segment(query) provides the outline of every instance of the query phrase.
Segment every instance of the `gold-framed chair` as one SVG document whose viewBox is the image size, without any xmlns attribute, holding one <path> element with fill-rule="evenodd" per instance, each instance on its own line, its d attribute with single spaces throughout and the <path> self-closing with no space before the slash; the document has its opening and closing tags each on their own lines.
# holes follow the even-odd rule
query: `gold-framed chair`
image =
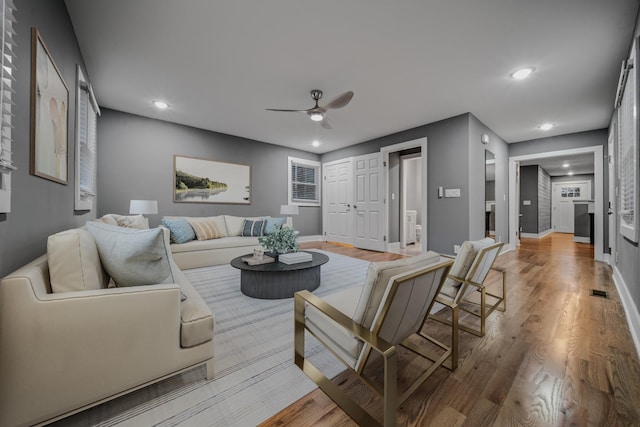
<svg viewBox="0 0 640 427">
<path fill-rule="evenodd" d="M 305 357 L 305 334 L 310 333 L 325 347 L 383 398 L 384 426 L 395 426 L 397 408 L 440 366 L 450 357 L 452 349 L 422 331 L 423 324 L 454 262 L 433 252 L 428 252 L 418 257 L 383 263 L 371 263 L 365 282 L 362 286 L 345 290 L 320 298 L 307 291 L 300 291 L 295 294 L 294 360 L 297 366 L 352 418 L 360 425 L 380 425 L 373 417 L 353 401 L 338 386 L 333 383 Z M 430 361 L 431 365 L 423 372 L 398 396 L 397 376 L 398 370 L 398 346 L 404 347 L 419 356 Z M 383 388 L 376 384 L 364 374 L 364 369 L 374 351 L 383 357 Z M 439 348 L 436 352 L 414 341 L 427 340 Z M 453 324 L 451 332 L 457 336 L 457 325 Z"/>
<path fill-rule="evenodd" d="M 486 318 L 496 310 L 505 311 L 507 302 L 506 281 L 506 270 L 493 266 L 503 246 L 502 242 L 496 242 L 492 239 L 487 238 L 476 241 L 467 241 L 463 243 L 451 269 L 449 275 L 436 300 L 453 311 L 461 310 L 479 319 L 479 326 L 468 323 L 463 323 L 460 319 L 458 313 L 455 313 L 459 329 L 481 337 L 485 335 L 486 327 Z M 502 294 L 498 295 L 487 291 L 485 281 L 491 270 L 496 271 L 502 275 Z M 450 325 L 452 321 L 436 314 L 430 314 L 428 318 Z M 451 345 L 456 351 L 452 358 L 452 364 L 457 367 L 457 342 Z M 475 292 L 480 292 L 480 303 L 468 299 Z M 487 303 L 487 297 L 492 298 L 491 302 Z"/>
</svg>

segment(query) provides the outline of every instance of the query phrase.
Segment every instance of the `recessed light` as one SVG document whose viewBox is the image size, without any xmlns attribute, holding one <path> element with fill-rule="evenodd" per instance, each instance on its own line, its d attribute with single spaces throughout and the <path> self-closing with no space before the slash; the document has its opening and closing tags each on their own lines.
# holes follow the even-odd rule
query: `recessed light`
<svg viewBox="0 0 640 427">
<path fill-rule="evenodd" d="M 152 102 L 154 106 L 160 109 L 167 109 L 169 106 L 169 104 L 163 101 L 159 100 L 155 100 Z"/>
<path fill-rule="evenodd" d="M 573 171 L 569 171 L 567 174 L 567 175 L 572 176 L 574 175 L 574 172 Z"/>
<path fill-rule="evenodd" d="M 525 79 L 531 75 L 535 70 L 535 67 L 524 67 L 522 68 L 517 70 L 511 73 L 510 76 L 513 79 L 517 80 L 521 80 Z"/>
<path fill-rule="evenodd" d="M 570 166 L 569 163 L 563 163 L 562 166 L 564 168 L 568 168 Z"/>
<path fill-rule="evenodd" d="M 317 147 L 320 145 L 319 141 L 315 140 L 312 142 L 312 146 Z"/>
<path fill-rule="evenodd" d="M 553 128 L 555 126 L 551 123 L 544 123 L 539 126 L 539 130 L 540 129 L 544 131 L 547 131 Z"/>
</svg>

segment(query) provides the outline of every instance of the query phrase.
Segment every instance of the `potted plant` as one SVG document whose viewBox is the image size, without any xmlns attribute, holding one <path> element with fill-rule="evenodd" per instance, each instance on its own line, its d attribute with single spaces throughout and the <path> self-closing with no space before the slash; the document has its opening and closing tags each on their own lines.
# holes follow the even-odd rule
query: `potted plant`
<svg viewBox="0 0 640 427">
<path fill-rule="evenodd" d="M 299 247 L 296 240 L 297 238 L 295 230 L 287 227 L 281 227 L 274 232 L 258 238 L 260 244 L 264 247 L 266 252 L 270 252 L 274 254 L 280 254 L 298 251 Z"/>
</svg>

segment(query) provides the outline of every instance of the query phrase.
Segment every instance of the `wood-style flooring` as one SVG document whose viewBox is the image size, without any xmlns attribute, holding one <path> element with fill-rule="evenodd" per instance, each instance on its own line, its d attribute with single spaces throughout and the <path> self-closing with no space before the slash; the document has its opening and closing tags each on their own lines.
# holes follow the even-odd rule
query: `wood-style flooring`
<svg viewBox="0 0 640 427">
<path fill-rule="evenodd" d="M 506 312 L 495 312 L 488 318 L 487 333 L 483 338 L 460 332 L 460 365 L 454 373 L 440 367 L 398 410 L 398 425 L 414 426 L 605 426 L 640 425 L 640 364 L 613 280 L 610 266 L 593 260 L 592 245 L 572 242 L 572 235 L 555 233 L 542 239 L 524 239 L 519 249 L 501 255 L 496 264 L 508 271 L 508 304 Z M 351 419 L 318 389 L 266 421 L 261 425 L 330 426 L 356 425 Z M 375 416 L 381 417 L 380 400 L 347 371 L 333 380 Z M 317 243 L 304 245 L 372 261 L 395 259 L 401 255 L 370 252 L 341 246 Z M 425 326 L 431 334 L 445 334 L 438 322 L 428 321 Z M 609 298 L 592 297 L 591 289 L 607 290 Z M 496 285 L 499 277 L 489 277 Z"/>
</svg>

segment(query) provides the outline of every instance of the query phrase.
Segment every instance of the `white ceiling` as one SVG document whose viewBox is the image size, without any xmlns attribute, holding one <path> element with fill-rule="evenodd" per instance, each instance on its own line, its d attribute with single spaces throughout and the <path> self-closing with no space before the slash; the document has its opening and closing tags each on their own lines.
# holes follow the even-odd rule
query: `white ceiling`
<svg viewBox="0 0 640 427">
<path fill-rule="evenodd" d="M 508 143 L 608 127 L 621 62 L 629 48 L 639 0 L 348 0 L 325 0 L 318 2 L 294 0 L 65 0 L 100 106 L 257 140 L 322 153 L 470 111 Z M 304 109 L 313 106 L 309 90 L 323 89 L 325 103 L 349 89 L 356 93 L 348 107 L 328 113 L 335 130 L 325 130 L 301 113 L 275 113 L 264 108 Z M 514 81 L 507 75 L 524 65 L 534 65 L 537 71 L 526 81 Z M 172 108 L 157 112 L 150 101 L 164 98 Z M 546 133 L 536 127 L 547 120 L 557 125 Z M 322 144 L 316 149 L 309 144 L 316 138 Z"/>
<path fill-rule="evenodd" d="M 522 161 L 520 163 L 521 166 L 538 165 L 544 169 L 550 176 L 563 176 L 568 175 L 568 172 L 573 172 L 574 175 L 587 174 L 594 174 L 594 155 L 590 153 L 586 154 L 559 157 L 545 158 Z M 563 167 L 564 164 L 568 164 L 570 167 Z"/>
</svg>

